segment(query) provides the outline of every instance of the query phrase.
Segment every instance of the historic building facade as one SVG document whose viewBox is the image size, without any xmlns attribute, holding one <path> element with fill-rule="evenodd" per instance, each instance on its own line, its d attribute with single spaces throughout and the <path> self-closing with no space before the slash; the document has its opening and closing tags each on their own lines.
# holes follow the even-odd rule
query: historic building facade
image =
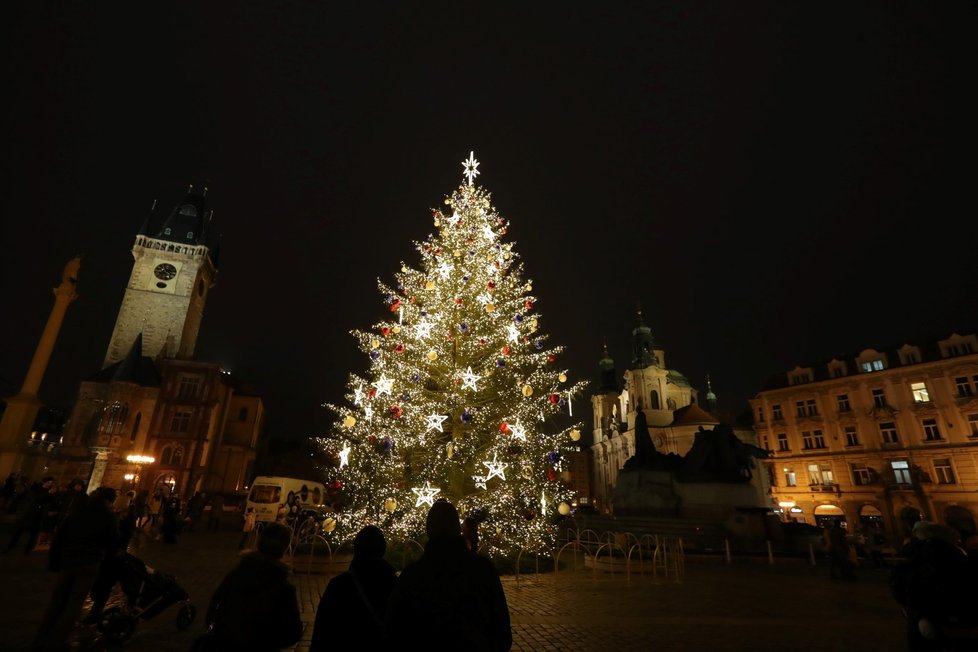
<svg viewBox="0 0 978 652">
<path fill-rule="evenodd" d="M 635 452 L 635 425 L 638 412 L 644 412 L 655 449 L 661 453 L 688 454 L 699 428 L 710 430 L 720 422 L 715 415 L 717 398 L 709 387 L 706 396 L 706 407 L 700 406 L 699 393 L 682 373 L 666 366 L 665 351 L 654 342 L 650 327 L 646 326 L 639 311 L 638 324 L 632 333 L 632 361 L 622 377 L 623 387 L 619 383 L 615 365 L 606 348 L 599 365 L 600 378 L 597 392 L 591 396 L 593 418 L 591 455 L 593 467 L 592 482 L 592 500 L 596 508 L 610 510 L 619 471 Z M 755 433 L 749 428 L 735 428 L 735 433 L 740 440 L 750 444 L 757 444 Z M 759 486 L 765 479 L 760 476 L 754 483 Z"/>
<path fill-rule="evenodd" d="M 216 254 L 208 244 L 206 194 L 190 191 L 154 232 L 147 218 L 133 245 L 134 264 L 101 370 L 82 383 L 65 430 L 60 457 L 49 468 L 62 478 L 90 477 L 90 487 L 106 485 L 118 488 L 166 489 L 186 496 L 198 490 L 231 493 L 244 490 L 248 484 L 264 422 L 262 399 L 236 382 L 219 364 L 192 359 L 206 300 L 216 276 Z M 154 461 L 131 461 L 129 456 L 140 456 Z"/>
<path fill-rule="evenodd" d="M 760 445 L 773 451 L 773 459 L 766 461 L 770 477 L 772 505 L 782 510 L 783 518 L 817 524 L 836 519 L 844 520 L 850 528 L 881 528 L 893 538 L 905 536 L 899 520 L 904 510 L 918 511 L 928 520 L 943 521 L 947 518 L 978 514 L 978 336 L 953 334 L 947 339 L 883 350 L 867 349 L 856 356 L 793 369 L 775 379 L 751 401 Z"/>
</svg>

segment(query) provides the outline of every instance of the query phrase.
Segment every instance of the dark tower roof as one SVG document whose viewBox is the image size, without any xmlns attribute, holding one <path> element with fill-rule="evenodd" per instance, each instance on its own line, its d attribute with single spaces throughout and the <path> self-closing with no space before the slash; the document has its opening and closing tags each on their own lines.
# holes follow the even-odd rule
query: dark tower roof
<svg viewBox="0 0 978 652">
<path fill-rule="evenodd" d="M 633 340 L 633 355 L 631 363 L 631 369 L 642 369 L 659 363 L 654 352 L 654 342 L 650 328 L 644 324 L 641 308 L 637 312 L 638 325 L 632 330 Z"/>
<path fill-rule="evenodd" d="M 91 376 L 86 380 L 98 382 L 122 382 L 133 383 L 145 387 L 160 387 L 160 376 L 155 364 L 152 359 L 142 355 L 142 333 L 140 333 L 134 341 L 126 357 L 122 360 L 105 368 Z"/>
<path fill-rule="evenodd" d="M 603 356 L 598 364 L 599 370 L 599 392 L 619 392 L 618 382 L 614 360 L 612 359 L 608 350 L 607 343 L 604 342 Z"/>
<path fill-rule="evenodd" d="M 196 193 L 191 185 L 185 198 L 177 204 L 158 232 L 154 237 L 158 239 L 183 244 L 197 245 L 205 243 L 205 228 L 208 221 L 206 207 L 206 187 L 203 193 Z"/>
</svg>

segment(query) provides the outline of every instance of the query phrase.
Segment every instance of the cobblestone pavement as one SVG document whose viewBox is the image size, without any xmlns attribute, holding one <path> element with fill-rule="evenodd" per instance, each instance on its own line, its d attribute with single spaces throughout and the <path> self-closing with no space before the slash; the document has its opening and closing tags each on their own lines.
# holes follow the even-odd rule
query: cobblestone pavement
<svg viewBox="0 0 978 652">
<path fill-rule="evenodd" d="M 513 621 L 514 650 L 715 651 L 782 651 L 787 648 L 825 652 L 865 649 L 881 652 L 902 650 L 902 619 L 887 591 L 885 571 L 865 568 L 854 583 L 831 581 L 824 566 L 813 567 L 799 560 L 777 560 L 773 566 L 763 560 L 735 561 L 730 566 L 717 559 L 689 559 L 683 583 L 656 581 L 652 577 L 596 575 L 581 569 L 503 579 Z M 175 575 L 202 612 L 192 629 L 180 632 L 175 625 L 176 608 L 169 608 L 155 618 L 141 623 L 126 649 L 153 651 L 187 650 L 202 626 L 202 613 L 216 585 L 237 560 L 238 533 L 229 531 L 220 533 L 188 532 L 172 547 L 146 538 L 134 552 L 151 566 Z M 0 612 L 0 652 L 22 652 L 27 649 L 53 584 L 53 575 L 45 570 L 46 554 L 38 551 L 25 556 L 18 551 L 0 556 L 0 575 L 3 581 L 4 605 Z M 306 652 L 316 605 L 328 579 L 325 575 L 294 574 L 304 620 L 310 625 L 295 651 Z M 79 630 L 83 649 L 102 650 L 91 630 Z"/>
</svg>

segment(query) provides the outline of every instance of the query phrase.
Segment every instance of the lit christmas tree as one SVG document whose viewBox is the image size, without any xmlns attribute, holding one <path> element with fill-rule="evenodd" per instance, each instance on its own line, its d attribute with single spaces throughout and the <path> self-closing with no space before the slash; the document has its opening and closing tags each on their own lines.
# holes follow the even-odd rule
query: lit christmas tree
<svg viewBox="0 0 978 652">
<path fill-rule="evenodd" d="M 467 180 L 445 202 L 447 209 L 432 211 L 436 233 L 415 244 L 421 258 L 418 270 L 403 262 L 394 287 L 378 282 L 390 316 L 367 332 L 352 332 L 371 361 L 367 376 L 350 375 L 346 406 L 329 406 L 338 416 L 330 434 L 318 440 L 328 500 L 335 510 L 336 536 L 347 541 L 366 523 L 378 524 L 392 537 L 420 538 L 429 506 L 442 496 L 455 503 L 461 514 L 477 517 L 483 542 L 496 551 L 509 551 L 538 542 L 552 545 L 556 519 L 567 512 L 571 494 L 560 480 L 566 448 L 580 437 L 578 426 L 558 427 L 554 416 L 573 414 L 573 398 L 580 395 L 585 383 L 571 384 L 556 360 L 562 348 L 546 346 L 547 337 L 540 332 L 531 280 L 524 280 L 520 258 L 503 238 L 510 226 L 491 205 L 489 192 L 472 184 L 479 164 L 472 154 L 463 164 Z"/>
</svg>

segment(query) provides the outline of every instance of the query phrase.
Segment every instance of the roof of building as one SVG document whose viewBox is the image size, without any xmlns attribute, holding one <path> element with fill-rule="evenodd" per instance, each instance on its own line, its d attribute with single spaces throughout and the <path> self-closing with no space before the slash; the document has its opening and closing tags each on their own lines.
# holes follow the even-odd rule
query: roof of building
<svg viewBox="0 0 978 652">
<path fill-rule="evenodd" d="M 695 403 L 691 404 L 678 409 L 673 412 L 673 419 L 672 426 L 713 424 L 720 424 L 718 419 L 701 408 Z"/>
<path fill-rule="evenodd" d="M 126 357 L 114 364 L 107 367 L 87 378 L 88 381 L 99 382 L 127 382 L 146 387 L 159 387 L 161 383 L 159 371 L 153 359 L 142 354 L 142 334 L 140 333 L 134 341 Z"/>
<path fill-rule="evenodd" d="M 909 340 L 899 344 L 880 348 L 874 347 L 867 347 L 858 353 L 834 356 L 812 364 L 798 366 L 804 369 L 811 369 L 811 378 L 808 382 L 792 383 L 789 378 L 792 370 L 779 373 L 771 377 L 765 382 L 760 391 L 766 391 L 784 388 L 791 386 L 814 383 L 832 379 L 829 365 L 835 361 L 845 362 L 847 367 L 845 377 L 861 374 L 857 364 L 857 359 L 865 350 L 874 350 L 886 356 L 886 368 L 891 369 L 912 366 L 945 359 L 938 342 L 948 338 L 930 339 Z M 909 345 L 918 348 L 920 359 L 916 361 L 904 363 L 898 351 Z"/>
</svg>

